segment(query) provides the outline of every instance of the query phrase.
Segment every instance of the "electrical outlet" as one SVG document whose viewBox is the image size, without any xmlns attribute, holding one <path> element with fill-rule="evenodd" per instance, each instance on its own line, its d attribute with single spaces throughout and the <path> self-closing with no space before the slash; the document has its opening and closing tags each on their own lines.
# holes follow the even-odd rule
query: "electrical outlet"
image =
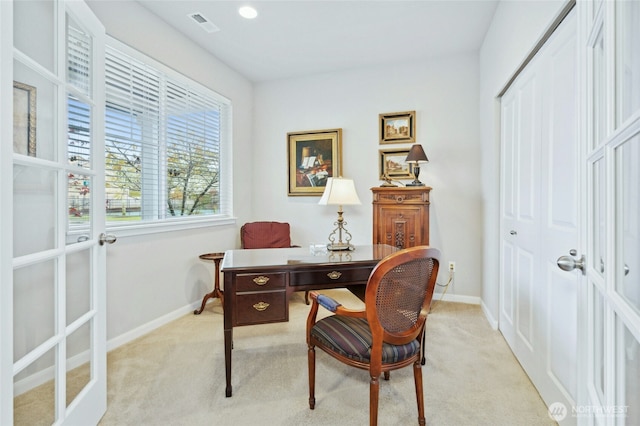
<svg viewBox="0 0 640 426">
<path fill-rule="evenodd" d="M 451 272 L 455 272 L 456 266 L 456 265 L 455 261 L 449 261 L 449 271 Z"/>
</svg>

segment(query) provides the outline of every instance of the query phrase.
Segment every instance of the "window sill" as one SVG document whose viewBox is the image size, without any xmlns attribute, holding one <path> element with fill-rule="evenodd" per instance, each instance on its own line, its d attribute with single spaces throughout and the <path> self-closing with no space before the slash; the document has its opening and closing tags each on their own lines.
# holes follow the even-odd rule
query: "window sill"
<svg viewBox="0 0 640 426">
<path fill-rule="evenodd" d="M 223 217 L 218 217 L 214 218 L 210 217 L 205 218 L 168 220 L 124 225 L 107 223 L 105 232 L 114 235 L 119 238 L 154 234 L 166 232 L 170 232 L 208 227 L 213 227 L 231 225 L 235 225 L 236 221 L 236 217 L 227 216 Z M 67 232 L 67 238 L 72 238 L 75 243 L 75 238 L 88 235 L 88 228 L 85 226 L 75 226 Z"/>
<path fill-rule="evenodd" d="M 218 218 L 208 218 L 167 220 L 154 222 L 149 222 L 142 224 L 129 225 L 111 224 L 107 223 L 106 228 L 107 233 L 115 234 L 118 237 L 127 237 L 185 230 L 216 226 L 232 225 L 236 223 L 236 218 L 227 216 Z"/>
</svg>

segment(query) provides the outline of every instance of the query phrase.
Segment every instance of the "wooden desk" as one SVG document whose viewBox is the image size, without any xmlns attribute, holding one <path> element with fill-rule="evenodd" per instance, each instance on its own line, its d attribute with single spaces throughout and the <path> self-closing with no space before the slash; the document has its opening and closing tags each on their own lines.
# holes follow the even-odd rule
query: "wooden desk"
<svg viewBox="0 0 640 426">
<path fill-rule="evenodd" d="M 247 250 L 226 250 L 222 265 L 224 276 L 224 328 L 226 387 L 226 397 L 232 397 L 231 374 L 231 359 L 233 336 L 233 327 L 288 321 L 288 305 L 291 292 L 346 287 L 366 284 L 372 270 L 380 260 L 399 249 L 386 245 L 356 246 L 355 251 L 331 252 L 313 255 L 308 248 L 251 249 Z"/>
</svg>

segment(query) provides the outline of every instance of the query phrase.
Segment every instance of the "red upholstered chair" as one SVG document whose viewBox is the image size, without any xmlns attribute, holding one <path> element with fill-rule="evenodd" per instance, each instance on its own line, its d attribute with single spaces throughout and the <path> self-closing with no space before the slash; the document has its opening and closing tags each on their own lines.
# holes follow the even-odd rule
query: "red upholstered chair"
<svg viewBox="0 0 640 426">
<path fill-rule="evenodd" d="M 425 425 L 424 403 L 421 364 L 424 327 L 434 291 L 439 265 L 440 251 L 426 246 L 418 246 L 399 251 L 381 260 L 371 273 L 366 288 L 364 310 L 349 310 L 329 297 L 315 292 L 310 293 L 313 301 L 307 321 L 308 367 L 309 375 L 309 405 L 312 410 L 315 406 L 315 348 L 317 347 L 344 364 L 370 371 L 370 425 L 377 425 L 379 389 L 379 379 L 382 373 L 388 381 L 390 371 L 412 365 L 417 399 L 419 425 Z M 319 306 L 322 306 L 335 314 L 316 321 Z"/>
<path fill-rule="evenodd" d="M 261 221 L 259 222 L 253 222 L 244 224 L 241 228 L 241 244 L 243 249 L 278 248 L 292 247 L 290 236 L 290 227 L 289 223 L 285 223 L 269 221 Z"/>
<path fill-rule="evenodd" d="M 289 223 L 285 223 L 270 221 L 259 221 L 244 224 L 241 228 L 241 245 L 243 249 L 279 248 L 300 247 L 296 245 L 291 245 L 290 232 L 290 227 Z M 309 305 L 308 290 L 305 294 L 305 302 Z"/>
</svg>

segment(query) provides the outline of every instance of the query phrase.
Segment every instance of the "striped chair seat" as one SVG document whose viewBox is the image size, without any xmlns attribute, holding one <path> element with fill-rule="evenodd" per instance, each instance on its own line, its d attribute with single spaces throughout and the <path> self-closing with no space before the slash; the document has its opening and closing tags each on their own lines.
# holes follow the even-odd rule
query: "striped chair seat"
<svg viewBox="0 0 640 426">
<path fill-rule="evenodd" d="M 321 341 L 332 350 L 353 360 L 368 363 L 370 359 L 370 350 L 372 343 L 372 335 L 366 319 L 337 315 L 333 315 L 318 321 L 311 330 L 311 335 Z M 420 344 L 416 339 L 403 345 L 394 345 L 383 342 L 382 355 L 382 364 L 394 363 L 409 358 L 420 351 Z"/>
</svg>

